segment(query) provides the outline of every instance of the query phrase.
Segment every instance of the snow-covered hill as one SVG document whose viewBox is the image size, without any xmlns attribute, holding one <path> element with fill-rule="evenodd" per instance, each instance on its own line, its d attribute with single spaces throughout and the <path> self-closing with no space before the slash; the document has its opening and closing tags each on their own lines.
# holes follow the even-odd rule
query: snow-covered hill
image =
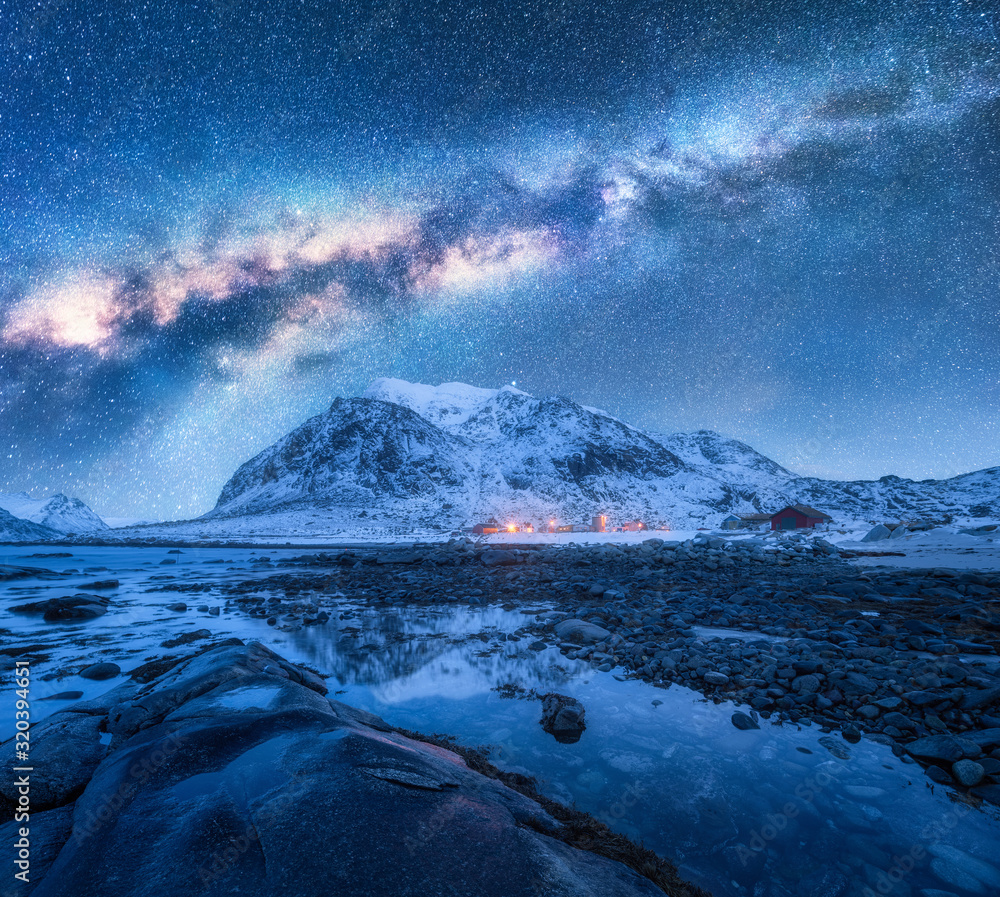
<svg viewBox="0 0 1000 897">
<path fill-rule="evenodd" d="M 26 492 L 12 494 L 0 493 L 0 508 L 17 518 L 47 527 L 60 533 L 82 533 L 109 529 L 108 525 L 82 501 L 59 493 L 46 499 L 33 499 Z"/>
<path fill-rule="evenodd" d="M 52 528 L 25 520 L 12 514 L 0 507 L 0 542 L 21 542 L 53 539 L 63 535 Z"/>
<path fill-rule="evenodd" d="M 561 397 L 536 398 L 509 386 L 494 391 L 452 382 L 436 387 L 383 378 L 374 382 L 361 398 L 340 400 L 241 467 L 226 485 L 210 518 L 279 514 L 284 521 L 300 510 L 313 520 L 320 509 L 342 523 L 459 527 L 494 516 L 500 523 L 557 519 L 561 522 L 583 522 L 598 513 L 608 514 L 610 524 L 634 518 L 675 527 L 717 523 L 729 512 L 774 511 L 789 503 L 807 503 L 843 520 L 892 519 L 922 516 L 1000 517 L 1000 468 L 940 481 L 915 482 L 890 476 L 874 482 L 847 483 L 799 477 L 742 443 L 710 431 L 665 436 L 643 432 L 607 414 Z"/>
</svg>

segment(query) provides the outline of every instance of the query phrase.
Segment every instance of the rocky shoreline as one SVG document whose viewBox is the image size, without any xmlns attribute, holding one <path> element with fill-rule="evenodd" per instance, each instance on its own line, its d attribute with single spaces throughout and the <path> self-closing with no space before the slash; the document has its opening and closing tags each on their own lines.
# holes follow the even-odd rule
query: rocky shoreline
<svg viewBox="0 0 1000 897">
<path fill-rule="evenodd" d="M 702 536 L 681 544 L 652 539 L 637 545 L 494 548 L 463 540 L 398 549 L 352 550 L 306 555 L 273 565 L 266 556 L 257 560 L 258 577 L 232 585 L 227 602 L 282 629 L 324 624 L 337 609 L 330 595 L 345 595 L 380 606 L 445 603 L 540 605 L 537 622 L 508 637 L 528 639 L 536 650 L 555 643 L 570 658 L 589 661 L 601 673 L 619 669 L 657 685 L 684 684 L 715 700 L 731 700 L 746 706 L 733 724 L 756 727 L 761 720 L 819 726 L 852 742 L 864 737 L 890 746 L 897 755 L 919 761 L 934 781 L 968 791 L 973 798 L 1000 804 L 1000 573 L 949 569 L 857 568 L 824 540 L 798 536 L 744 541 Z M 198 592 L 198 584 L 164 583 L 162 590 Z M 569 619 L 587 624 L 568 632 Z"/>
<path fill-rule="evenodd" d="M 478 755 L 394 729 L 376 717 L 327 697 L 322 679 L 260 645 L 233 640 L 171 664 L 146 683 L 136 676 L 98 699 L 75 704 L 33 727 L 30 826 L 30 881 L 4 876 L 0 895 L 162 897 L 195 893 L 252 895 L 362 893 L 372 895 L 470 894 L 575 897 L 579 895 L 708 897 L 678 877 L 672 865 L 615 834 L 598 821 L 538 796 L 530 780 L 501 773 Z M 10 819 L 18 799 L 17 783 L 0 782 L 0 801 Z M 19 822 L 0 826 L 6 844 L 17 841 Z M 13 742 L 0 746 L 0 762 L 15 766 Z"/>
</svg>

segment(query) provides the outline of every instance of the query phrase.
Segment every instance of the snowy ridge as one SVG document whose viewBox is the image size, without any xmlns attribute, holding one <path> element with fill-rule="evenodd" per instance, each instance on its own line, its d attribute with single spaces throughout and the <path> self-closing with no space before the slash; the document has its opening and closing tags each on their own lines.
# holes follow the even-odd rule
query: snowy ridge
<svg viewBox="0 0 1000 897">
<path fill-rule="evenodd" d="M 17 518 L 47 527 L 62 533 L 80 533 L 109 529 L 105 521 L 80 500 L 58 493 L 47 499 L 33 499 L 26 492 L 12 494 L 0 493 L 0 508 Z"/>
<path fill-rule="evenodd" d="M 204 520 L 268 514 L 288 523 L 297 514 L 308 516 L 311 525 L 336 520 L 340 526 L 456 528 L 493 517 L 502 523 L 548 520 L 577 523 L 605 513 L 611 525 L 631 519 L 677 528 L 718 523 L 727 513 L 774 512 L 787 504 L 807 503 L 840 520 L 905 519 L 920 517 L 1000 517 L 1000 467 L 943 481 L 915 482 L 891 476 L 872 482 L 835 482 L 797 476 L 745 444 L 710 431 L 668 435 L 646 433 L 607 414 L 559 396 L 535 398 L 510 386 L 493 391 L 451 382 L 438 387 L 383 378 L 374 382 L 361 398 L 341 399 L 241 467 L 222 490 L 217 506 Z"/>
<path fill-rule="evenodd" d="M 495 397 L 500 390 L 479 388 L 460 383 L 445 383 L 437 387 L 390 378 L 379 378 L 371 383 L 361 398 L 375 399 L 405 406 L 437 426 L 447 429 L 461 425 L 480 407 Z"/>
<path fill-rule="evenodd" d="M 0 507 L 0 542 L 21 542 L 53 539 L 63 535 L 50 527 L 30 522 L 14 515 Z"/>
</svg>

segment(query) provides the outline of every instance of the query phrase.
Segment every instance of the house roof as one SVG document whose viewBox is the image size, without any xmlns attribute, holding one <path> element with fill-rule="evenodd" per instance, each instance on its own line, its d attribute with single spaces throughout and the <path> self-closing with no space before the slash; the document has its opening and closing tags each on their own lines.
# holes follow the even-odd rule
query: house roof
<svg viewBox="0 0 1000 897">
<path fill-rule="evenodd" d="M 747 521 L 757 521 L 761 522 L 770 520 L 773 515 L 765 513 L 752 514 L 740 515 L 739 519 Z"/>
<path fill-rule="evenodd" d="M 825 520 L 832 521 L 832 517 L 812 507 L 802 504 L 794 504 L 781 509 L 780 511 L 770 516 L 773 517 L 790 508 L 808 517 L 816 518 Z"/>
</svg>

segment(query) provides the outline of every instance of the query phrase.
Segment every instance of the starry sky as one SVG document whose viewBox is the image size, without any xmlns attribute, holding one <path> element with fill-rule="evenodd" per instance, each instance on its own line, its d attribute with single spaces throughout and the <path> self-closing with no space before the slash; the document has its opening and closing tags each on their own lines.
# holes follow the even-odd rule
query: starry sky
<svg viewBox="0 0 1000 897">
<path fill-rule="evenodd" d="M 320 2 L 316 0 L 205 0 L 107 3 L 84 0 L 0 1 L 0 492 L 75 494 L 104 515 L 175 519 L 206 512 L 236 466 L 342 395 L 356 395 L 379 376 L 562 394 L 657 432 L 710 428 L 743 440 L 798 473 L 843 479 L 950 476 L 1000 463 L 1000 6 L 980 0 L 673 0 L 669 2 Z"/>
</svg>

